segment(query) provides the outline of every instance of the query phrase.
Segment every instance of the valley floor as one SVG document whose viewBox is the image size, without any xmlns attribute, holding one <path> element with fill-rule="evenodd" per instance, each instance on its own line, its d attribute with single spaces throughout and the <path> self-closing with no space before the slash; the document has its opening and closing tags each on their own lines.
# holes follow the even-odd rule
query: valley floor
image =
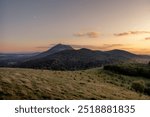
<svg viewBox="0 0 150 117">
<path fill-rule="evenodd" d="M 39 70 L 29 69 L 11 68 L 0 68 L 0 99 L 41 99 L 39 100 L 48 99 L 150 99 L 150 96 L 135 92 L 136 91 L 131 90 L 131 82 L 137 79 L 136 77 L 132 77 L 121 75 L 115 74 L 104 70 L 100 68 L 76 71 L 61 71 Z M 144 80 L 149 82 L 146 78 Z M 138 79 L 144 79 L 139 77 Z"/>
</svg>

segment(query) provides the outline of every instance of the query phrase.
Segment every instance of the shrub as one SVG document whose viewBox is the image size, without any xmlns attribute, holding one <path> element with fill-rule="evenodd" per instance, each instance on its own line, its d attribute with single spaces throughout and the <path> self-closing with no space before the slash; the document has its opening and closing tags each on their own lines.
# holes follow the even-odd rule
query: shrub
<svg viewBox="0 0 150 117">
<path fill-rule="evenodd" d="M 146 87 L 144 93 L 148 95 L 150 95 L 150 82 L 148 82 L 147 84 L 146 82 Z"/>
<path fill-rule="evenodd" d="M 131 88 L 137 92 L 143 93 L 145 89 L 145 82 L 143 80 L 139 80 L 137 81 L 133 81 L 131 87 Z"/>
<path fill-rule="evenodd" d="M 145 90 L 145 94 L 150 95 L 150 87 L 146 87 Z"/>
<path fill-rule="evenodd" d="M 146 85 L 146 87 L 150 87 L 150 82 L 147 82 Z"/>
<path fill-rule="evenodd" d="M 104 66 L 104 70 L 108 70 L 116 73 L 121 74 L 132 76 L 140 76 L 148 78 L 150 78 L 150 67 L 148 65 L 144 64 L 120 64 L 116 65 L 108 65 Z"/>
</svg>

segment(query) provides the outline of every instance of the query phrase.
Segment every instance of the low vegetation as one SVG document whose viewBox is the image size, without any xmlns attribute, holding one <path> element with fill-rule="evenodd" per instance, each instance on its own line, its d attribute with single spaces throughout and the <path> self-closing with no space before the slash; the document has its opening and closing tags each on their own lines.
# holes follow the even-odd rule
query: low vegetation
<svg viewBox="0 0 150 117">
<path fill-rule="evenodd" d="M 150 79 L 150 66 L 147 64 L 137 64 L 133 63 L 135 64 L 124 64 L 112 65 L 108 65 L 104 66 L 104 69 L 107 70 L 117 73 L 131 76 L 140 76 L 145 77 Z"/>
<path fill-rule="evenodd" d="M 143 77 L 125 76 L 127 75 L 118 74 L 105 70 L 101 68 L 97 68 L 85 70 L 73 71 L 63 71 L 41 70 L 27 69 L 13 68 L 0 68 L 0 99 L 150 99 L 150 95 L 149 97 L 150 91 L 150 83 L 149 79 Z M 135 82 L 138 80 L 143 80 L 141 81 Z M 145 85 L 141 84 L 144 82 Z M 144 92 L 143 89 L 143 85 L 144 87 Z"/>
<path fill-rule="evenodd" d="M 136 80 L 138 81 L 133 81 L 131 87 L 131 88 L 137 92 L 145 94 L 150 96 L 150 82 L 147 83 L 146 84 L 144 80 Z"/>
<path fill-rule="evenodd" d="M 133 80 L 131 85 L 131 89 L 139 93 L 144 93 L 142 94 L 150 95 L 150 84 L 149 80 L 146 80 L 146 81 L 140 78 L 143 77 L 145 79 L 150 79 L 150 68 L 149 63 L 147 64 L 136 64 L 131 63 L 129 64 L 122 64 L 112 65 L 108 65 L 104 66 L 104 69 L 110 71 L 114 73 L 127 75 L 129 76 L 136 77 L 136 79 L 135 80 L 131 79 Z"/>
<path fill-rule="evenodd" d="M 143 80 L 139 80 L 137 81 L 133 81 L 132 86 L 131 85 L 132 89 L 133 89 L 138 92 L 143 93 L 145 89 L 145 82 Z"/>
</svg>

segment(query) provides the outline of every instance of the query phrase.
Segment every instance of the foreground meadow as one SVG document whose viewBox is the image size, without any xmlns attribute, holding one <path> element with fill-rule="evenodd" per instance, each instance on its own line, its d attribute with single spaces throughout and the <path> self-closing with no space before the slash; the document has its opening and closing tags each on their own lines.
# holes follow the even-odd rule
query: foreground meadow
<svg viewBox="0 0 150 117">
<path fill-rule="evenodd" d="M 0 99 L 41 99 L 39 100 L 48 99 L 150 99 L 150 96 L 149 96 L 145 94 L 134 91 L 131 87 L 133 81 L 139 80 L 141 79 L 145 81 L 145 82 L 149 82 L 149 80 L 142 77 L 134 77 L 117 74 L 107 71 L 106 71 L 101 68 L 97 68 L 85 70 L 75 71 L 61 71 L 39 70 L 29 69 L 11 68 L 0 68 Z"/>
</svg>

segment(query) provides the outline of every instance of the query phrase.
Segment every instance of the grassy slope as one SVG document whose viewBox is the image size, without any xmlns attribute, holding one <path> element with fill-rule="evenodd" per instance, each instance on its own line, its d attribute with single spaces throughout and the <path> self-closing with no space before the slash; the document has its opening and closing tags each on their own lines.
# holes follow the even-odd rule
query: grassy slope
<svg viewBox="0 0 150 117">
<path fill-rule="evenodd" d="M 150 99 L 150 96 L 148 96 L 134 92 L 134 91 L 130 90 L 130 87 L 132 80 L 136 80 L 137 78 L 133 77 L 129 77 L 121 75 L 114 74 L 110 72 L 107 72 L 101 69 L 93 69 L 78 71 L 60 71 L 38 70 L 28 69 L 6 68 L 0 68 L 0 99 Z M 144 79 L 139 77 L 138 79 L 142 79 Z"/>
</svg>

